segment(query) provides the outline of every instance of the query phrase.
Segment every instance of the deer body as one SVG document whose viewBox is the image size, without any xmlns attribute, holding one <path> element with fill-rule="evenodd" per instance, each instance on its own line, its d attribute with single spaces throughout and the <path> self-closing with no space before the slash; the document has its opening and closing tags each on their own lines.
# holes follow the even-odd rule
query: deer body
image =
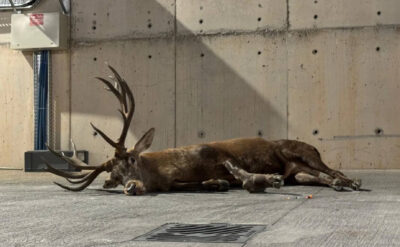
<svg viewBox="0 0 400 247">
<path fill-rule="evenodd" d="M 274 142 L 269 142 L 261 138 L 242 138 L 204 144 L 187 146 L 178 148 L 167 149 L 159 152 L 144 153 L 140 155 L 141 163 L 140 171 L 142 171 L 143 181 L 147 191 L 155 191 L 159 190 L 164 191 L 174 189 L 174 182 L 196 182 L 200 183 L 212 179 L 224 179 L 233 184 L 238 182 L 230 172 L 226 168 L 223 163 L 229 159 L 237 160 L 240 168 L 252 173 L 262 173 L 266 174 L 275 173 L 282 173 L 283 167 L 273 153 L 277 144 Z"/>
<path fill-rule="evenodd" d="M 133 94 L 125 81 L 110 65 L 115 85 L 103 78 L 97 78 L 105 84 L 107 90 L 115 95 L 121 106 L 119 110 L 123 120 L 123 126 L 120 137 L 115 142 L 99 129 L 92 125 L 95 131 L 108 143 L 116 149 L 114 157 L 98 166 L 88 165 L 77 158 L 74 142 L 72 146 L 75 152 L 71 158 L 49 148 L 49 150 L 73 166 L 83 170 L 92 170 L 87 173 L 76 174 L 58 170 L 46 163 L 48 171 L 65 178 L 72 184 L 81 184 L 77 187 L 70 187 L 57 183 L 60 187 L 74 191 L 80 191 L 87 187 L 100 173 L 105 171 L 110 173 L 110 177 L 104 183 L 103 188 L 112 188 L 122 184 L 126 195 L 137 195 L 155 191 L 186 190 L 199 190 L 203 189 L 224 191 L 228 189 L 230 185 L 241 185 L 250 192 L 262 192 L 268 187 L 279 187 L 284 182 L 294 182 L 298 184 L 318 184 L 332 187 L 338 190 L 347 187 L 358 190 L 362 182 L 348 178 L 339 171 L 331 169 L 322 162 L 320 154 L 315 147 L 299 141 L 287 140 L 268 141 L 261 138 L 242 138 L 169 149 L 157 152 L 143 153 L 151 146 L 155 132 L 154 127 L 148 130 L 132 149 L 125 148 L 125 141 L 135 108 L 135 104 Z"/>
<path fill-rule="evenodd" d="M 215 185 L 220 181 L 233 185 L 242 185 L 251 192 L 263 191 L 267 187 L 280 187 L 273 182 L 279 183 L 292 181 L 301 183 L 305 182 L 301 172 L 312 173 L 314 177 L 324 181 L 321 177 L 325 177 L 325 185 L 340 188 L 344 186 L 357 188 L 358 184 L 352 180 L 345 178 L 343 174 L 331 169 L 324 165 L 316 148 L 306 143 L 292 140 L 284 140 L 270 141 L 260 138 L 241 138 L 235 139 L 170 149 L 158 152 L 142 153 L 138 161 L 142 184 L 140 190 L 149 192 L 160 191 L 200 189 L 209 188 L 203 184 L 209 180 Z M 341 177 L 341 180 L 334 181 L 334 177 Z M 306 182 L 313 182 L 306 176 Z M 227 161 L 232 165 L 227 165 Z"/>
</svg>

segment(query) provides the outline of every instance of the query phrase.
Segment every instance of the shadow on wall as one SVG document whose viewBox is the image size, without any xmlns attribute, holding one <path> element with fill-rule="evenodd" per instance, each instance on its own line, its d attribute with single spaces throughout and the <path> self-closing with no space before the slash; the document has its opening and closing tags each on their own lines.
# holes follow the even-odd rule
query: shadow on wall
<svg viewBox="0 0 400 247">
<path fill-rule="evenodd" d="M 90 1 L 73 5 L 73 38 L 71 75 L 72 85 L 71 103 L 72 113 L 72 137 L 80 147 L 92 151 L 91 162 L 100 162 L 112 154 L 111 148 L 89 126 L 90 121 L 110 136 L 116 139 L 120 134 L 122 123 L 116 110 L 119 105 L 112 95 L 103 90 L 101 83 L 92 78 L 96 76 L 106 77 L 109 73 L 103 62 L 108 62 L 118 70 L 132 88 L 136 101 L 136 111 L 126 146 L 131 146 L 146 131 L 151 127 L 156 127 L 156 135 L 152 150 L 158 150 L 170 147 L 238 137 L 262 136 L 266 138 L 287 138 L 287 76 L 285 33 L 267 33 L 263 30 L 257 30 L 257 18 L 254 24 L 254 32 L 240 35 L 196 35 L 179 22 L 175 23 L 175 18 L 171 11 L 174 6 L 167 8 L 156 1 L 146 1 L 144 5 L 134 9 L 125 1 L 119 1 L 127 6 L 117 6 L 104 2 Z M 203 33 L 207 33 L 207 18 L 203 17 L 198 24 L 204 26 Z M 120 23 L 121 18 L 126 18 L 127 23 Z M 198 8 L 208 8 L 199 4 Z"/>
</svg>

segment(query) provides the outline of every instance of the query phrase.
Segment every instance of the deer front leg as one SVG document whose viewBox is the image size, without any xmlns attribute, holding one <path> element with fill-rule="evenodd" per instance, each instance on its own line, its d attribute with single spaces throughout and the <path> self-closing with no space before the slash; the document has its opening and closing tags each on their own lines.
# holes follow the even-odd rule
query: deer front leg
<svg viewBox="0 0 400 247">
<path fill-rule="evenodd" d="M 228 160 L 223 163 L 223 164 L 234 177 L 242 182 L 242 187 L 250 192 L 262 192 L 268 187 L 280 188 L 283 183 L 283 178 L 281 175 L 267 174 L 259 174 L 249 173 L 235 165 L 234 165 L 232 161 Z"/>
<path fill-rule="evenodd" d="M 223 179 L 211 179 L 201 182 L 184 182 L 174 181 L 172 185 L 172 189 L 174 190 L 183 191 L 198 191 L 202 190 L 217 191 L 225 191 L 229 190 L 230 185 L 228 181 Z"/>
<path fill-rule="evenodd" d="M 203 189 L 214 191 L 228 191 L 230 186 L 230 184 L 227 180 L 221 179 L 208 179 L 210 180 L 203 181 L 202 184 Z"/>
<path fill-rule="evenodd" d="M 141 195 L 145 194 L 146 190 L 144 186 L 142 181 L 138 180 L 130 180 L 125 184 L 124 191 L 125 195 Z"/>
</svg>

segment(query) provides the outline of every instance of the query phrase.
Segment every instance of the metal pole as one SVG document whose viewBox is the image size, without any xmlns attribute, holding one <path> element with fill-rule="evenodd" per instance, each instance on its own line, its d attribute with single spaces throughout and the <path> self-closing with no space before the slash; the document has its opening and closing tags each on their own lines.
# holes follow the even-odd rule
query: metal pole
<svg viewBox="0 0 400 247">
<path fill-rule="evenodd" d="M 59 0 L 60 5 L 63 13 L 64 15 L 68 15 L 68 12 L 64 4 L 63 0 Z"/>
<path fill-rule="evenodd" d="M 16 8 L 12 0 L 8 0 L 14 12 L 17 12 Z"/>
<path fill-rule="evenodd" d="M 51 68 L 52 70 L 51 52 L 49 49 L 47 52 L 47 56 L 48 76 L 47 74 L 48 81 L 47 85 L 48 89 L 47 108 L 47 145 L 54 149 L 55 147 L 55 138 L 54 140 L 55 135 L 54 130 L 54 114 L 53 103 L 52 82 L 51 77 L 52 79 L 52 73 Z"/>
</svg>

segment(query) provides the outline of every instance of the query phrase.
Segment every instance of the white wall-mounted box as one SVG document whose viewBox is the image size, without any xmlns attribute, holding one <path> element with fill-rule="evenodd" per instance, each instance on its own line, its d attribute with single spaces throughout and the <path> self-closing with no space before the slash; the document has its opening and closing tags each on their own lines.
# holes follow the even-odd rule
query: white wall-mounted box
<svg viewBox="0 0 400 247">
<path fill-rule="evenodd" d="M 11 49 L 20 50 L 54 49 L 67 49 L 68 47 L 69 32 L 68 23 L 68 16 L 62 14 L 57 12 L 52 13 L 40 13 L 18 14 L 13 14 L 11 18 Z"/>
</svg>

